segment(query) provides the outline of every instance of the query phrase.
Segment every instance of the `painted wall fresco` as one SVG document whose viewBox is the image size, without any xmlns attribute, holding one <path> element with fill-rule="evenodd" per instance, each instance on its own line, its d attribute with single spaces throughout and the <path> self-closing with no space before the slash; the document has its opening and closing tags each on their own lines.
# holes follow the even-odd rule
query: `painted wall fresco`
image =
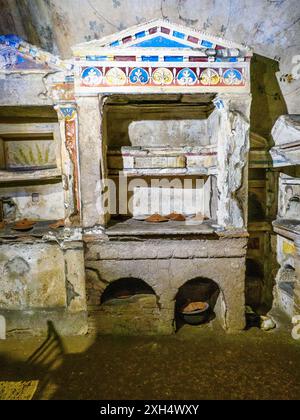
<svg viewBox="0 0 300 420">
<path fill-rule="evenodd" d="M 6 169 L 35 169 L 39 168 L 43 169 L 48 168 L 56 168 L 56 160 L 55 145 L 53 140 L 35 140 L 13 141 L 4 141 L 5 163 Z"/>
</svg>

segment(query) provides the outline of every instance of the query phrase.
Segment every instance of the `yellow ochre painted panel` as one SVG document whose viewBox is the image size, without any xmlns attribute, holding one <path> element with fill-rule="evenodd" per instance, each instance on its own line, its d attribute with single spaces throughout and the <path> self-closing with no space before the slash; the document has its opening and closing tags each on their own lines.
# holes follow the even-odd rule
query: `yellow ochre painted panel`
<svg viewBox="0 0 300 420">
<path fill-rule="evenodd" d="M 292 243 L 286 242 L 288 241 L 284 241 L 283 246 L 283 250 L 284 254 L 294 254 L 296 253 L 296 249 L 294 244 Z"/>
</svg>

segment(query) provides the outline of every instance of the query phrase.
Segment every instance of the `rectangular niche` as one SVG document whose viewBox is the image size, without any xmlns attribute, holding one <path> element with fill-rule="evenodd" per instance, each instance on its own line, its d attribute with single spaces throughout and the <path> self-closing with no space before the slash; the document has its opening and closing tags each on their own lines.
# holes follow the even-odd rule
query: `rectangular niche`
<svg viewBox="0 0 300 420">
<path fill-rule="evenodd" d="M 110 174 L 115 175 L 122 171 L 129 176 L 139 175 L 143 176 L 166 175 L 208 175 L 215 174 L 217 162 L 217 139 L 216 132 L 219 128 L 218 121 L 215 116 L 212 97 L 204 97 L 200 95 L 191 102 L 178 98 L 169 101 L 153 96 L 147 96 L 141 101 L 123 98 L 123 103 L 114 102 L 112 97 L 105 107 L 104 124 L 105 151 L 107 158 L 107 167 Z"/>
<path fill-rule="evenodd" d="M 163 98 L 158 95 L 146 96 L 141 100 L 124 96 L 119 103 L 117 98 L 112 97 L 109 102 L 105 105 L 105 111 L 104 115 L 106 123 L 107 148 L 111 150 L 122 150 L 123 147 L 128 147 L 145 149 L 154 148 L 175 148 L 205 146 L 210 144 L 209 128 L 208 119 L 214 108 L 211 97 L 203 96 L 197 96 L 192 103 L 184 102 L 179 97 L 171 98 Z"/>
<path fill-rule="evenodd" d="M 16 138 L 5 138 L 2 140 L 3 144 L 2 146 L 4 155 L 4 165 L 3 169 L 10 170 L 24 170 L 47 169 L 56 168 L 57 165 L 56 160 L 55 144 L 52 138 L 46 137 L 37 139 L 23 136 L 25 137 L 14 139 Z"/>
<path fill-rule="evenodd" d="M 56 134 L 57 128 L 50 124 L 17 124 L 15 125 L 2 125 L 0 128 L 0 169 L 10 171 L 24 171 L 33 170 L 54 169 L 59 167 L 59 146 Z"/>
</svg>

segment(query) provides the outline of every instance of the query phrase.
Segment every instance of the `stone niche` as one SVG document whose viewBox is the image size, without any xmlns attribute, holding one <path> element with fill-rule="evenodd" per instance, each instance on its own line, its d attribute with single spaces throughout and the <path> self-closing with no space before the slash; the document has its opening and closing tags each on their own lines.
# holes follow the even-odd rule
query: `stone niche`
<svg viewBox="0 0 300 420">
<path fill-rule="evenodd" d="M 62 219 L 64 215 L 64 202 L 61 172 L 60 136 L 57 123 L 21 123 L 19 124 L 0 124 L 0 200 L 2 204 L 2 219 L 8 223 L 26 218 L 36 221 Z"/>
<path fill-rule="evenodd" d="M 214 113 L 213 95 L 195 95 L 191 104 L 185 97 L 175 95 L 171 96 L 145 95 L 140 101 L 133 96 L 124 96 L 121 102 L 118 96 L 109 98 L 104 107 L 104 140 L 107 159 L 108 175 L 116 184 L 119 189 L 120 174 L 124 175 L 124 182 L 138 185 L 128 190 L 128 201 L 133 201 L 132 209 L 128 207 L 125 214 L 137 216 L 142 215 L 150 215 L 156 212 L 163 214 L 170 214 L 170 205 L 174 211 L 189 214 L 202 213 L 207 218 L 216 219 L 216 207 L 217 139 L 215 135 L 217 128 L 217 122 Z M 117 215 L 120 207 L 118 202 L 116 208 L 111 210 L 110 215 Z M 182 188 L 184 180 L 190 183 L 189 187 Z M 155 177 L 157 181 L 157 189 L 153 183 Z M 163 204 L 171 202 L 169 207 Z M 178 178 L 180 186 L 176 186 Z M 166 188 L 169 182 L 171 187 Z"/>
</svg>

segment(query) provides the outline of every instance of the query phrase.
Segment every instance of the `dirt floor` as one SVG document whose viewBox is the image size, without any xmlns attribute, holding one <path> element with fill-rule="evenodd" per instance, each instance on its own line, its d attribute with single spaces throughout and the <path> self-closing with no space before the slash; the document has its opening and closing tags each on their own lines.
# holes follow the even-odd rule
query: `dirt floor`
<svg viewBox="0 0 300 420">
<path fill-rule="evenodd" d="M 227 335 L 220 331 L 202 328 L 185 326 L 176 336 L 166 337 L 126 337 L 96 336 L 74 337 L 61 339 L 54 330 L 50 331 L 48 340 L 37 338 L 15 338 L 0 342 L 0 396 L 6 381 L 31 381 L 39 384 L 33 394 L 34 399 L 185 399 L 300 399 L 300 341 L 294 341 L 288 333 L 276 331 L 266 333 L 254 328 L 237 335 Z"/>
</svg>

